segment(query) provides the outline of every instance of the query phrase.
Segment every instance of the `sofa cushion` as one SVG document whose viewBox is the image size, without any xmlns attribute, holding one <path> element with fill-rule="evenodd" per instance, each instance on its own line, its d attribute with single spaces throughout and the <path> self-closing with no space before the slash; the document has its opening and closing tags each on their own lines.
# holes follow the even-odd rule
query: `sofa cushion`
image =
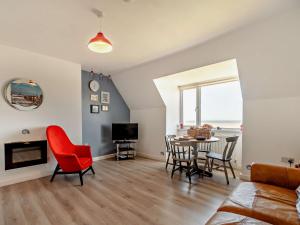
<svg viewBox="0 0 300 225">
<path fill-rule="evenodd" d="M 252 225 L 270 225 L 270 224 L 265 222 L 248 217 L 232 213 L 224 212 L 217 212 L 214 216 L 210 218 L 206 225 L 243 225 L 247 224 Z"/>
<path fill-rule="evenodd" d="M 219 211 L 231 212 L 254 218 L 260 220 L 273 224 L 283 225 L 298 224 L 300 225 L 300 218 L 299 220 L 296 208 L 296 202 L 297 196 L 294 190 L 290 190 L 285 188 L 280 187 L 261 183 L 249 182 L 244 182 L 239 185 L 232 193 L 229 197 L 221 206 L 218 210 Z"/>
</svg>

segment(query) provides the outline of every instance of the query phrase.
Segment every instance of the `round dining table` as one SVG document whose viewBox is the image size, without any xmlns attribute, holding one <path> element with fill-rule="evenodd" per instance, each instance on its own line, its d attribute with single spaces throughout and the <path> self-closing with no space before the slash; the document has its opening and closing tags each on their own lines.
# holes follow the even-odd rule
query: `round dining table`
<svg viewBox="0 0 300 225">
<path fill-rule="evenodd" d="M 220 139 L 216 137 L 209 137 L 211 138 L 201 140 L 189 137 L 185 138 L 186 137 L 175 137 L 175 140 L 180 141 L 190 141 L 195 143 L 195 147 L 193 151 L 194 157 L 193 164 L 193 168 L 191 174 L 192 175 L 199 174 L 197 175 L 211 177 L 213 176 L 212 172 L 204 170 L 206 169 L 201 167 L 199 167 L 197 162 L 198 156 L 198 152 L 203 152 L 202 150 L 198 151 L 198 146 L 201 144 L 211 144 L 220 141 Z"/>
</svg>

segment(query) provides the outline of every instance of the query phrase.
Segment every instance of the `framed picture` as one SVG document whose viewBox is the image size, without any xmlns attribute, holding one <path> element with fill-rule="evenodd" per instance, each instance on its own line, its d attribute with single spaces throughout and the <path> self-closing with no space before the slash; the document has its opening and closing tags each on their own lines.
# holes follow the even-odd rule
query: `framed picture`
<svg viewBox="0 0 300 225">
<path fill-rule="evenodd" d="M 107 111 L 105 112 L 109 111 L 109 106 L 107 105 L 101 105 L 101 110 L 103 111 Z"/>
<path fill-rule="evenodd" d="M 98 98 L 99 100 L 98 95 L 95 95 L 91 94 L 90 99 L 92 101 L 98 102 Z"/>
<path fill-rule="evenodd" d="M 27 111 L 36 109 L 42 104 L 43 100 L 43 92 L 40 86 L 35 81 L 31 80 L 20 79 L 10 80 L 7 84 L 4 89 L 4 96 L 7 103 L 12 107 L 18 110 L 25 111 Z"/>
<path fill-rule="evenodd" d="M 111 93 L 102 91 L 101 94 L 101 103 L 104 104 L 110 104 L 110 94 Z"/>
<path fill-rule="evenodd" d="M 99 113 L 99 105 L 90 105 L 90 113 Z"/>
</svg>

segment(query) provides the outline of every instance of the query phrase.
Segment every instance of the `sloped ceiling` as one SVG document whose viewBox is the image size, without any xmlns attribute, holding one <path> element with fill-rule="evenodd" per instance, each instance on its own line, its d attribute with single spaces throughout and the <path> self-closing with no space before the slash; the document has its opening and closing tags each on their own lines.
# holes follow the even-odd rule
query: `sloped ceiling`
<svg viewBox="0 0 300 225">
<path fill-rule="evenodd" d="M 210 65 L 197 68 L 174 74 L 168 76 L 164 76 L 153 80 L 157 87 L 157 88 L 162 89 L 167 86 L 171 86 L 175 88 L 182 86 L 191 85 L 191 84 L 207 82 L 216 80 L 229 79 L 233 78 L 234 79 L 239 79 L 237 66 L 236 59 L 226 60 L 226 61 Z"/>
<path fill-rule="evenodd" d="M 295 6 L 298 0 L 190 0 L 133 0 L 129 1 L 119 0 L 28 0 L 24 1 L 16 0 L 1 0 L 0 5 L 0 44 L 8 45 L 82 64 L 82 69 L 89 70 L 94 67 L 94 71 L 110 73 L 123 70 L 136 65 L 171 54 L 203 42 L 227 32 Z M 113 43 L 114 49 L 110 54 L 101 55 L 90 52 L 87 48 L 88 40 L 98 32 L 99 22 L 95 15 L 91 12 L 92 7 L 104 11 L 103 30 Z"/>
<path fill-rule="evenodd" d="M 235 58 L 237 62 L 243 97 L 244 100 L 283 98 L 300 96 L 299 86 L 300 82 L 300 67 L 299 58 L 300 46 L 299 42 L 300 32 L 300 1 L 298 7 L 260 22 L 222 36 L 206 43 L 152 62 L 113 75 L 113 79 L 122 95 L 131 109 L 165 107 L 154 84 L 153 79 L 172 74 L 216 63 Z"/>
</svg>

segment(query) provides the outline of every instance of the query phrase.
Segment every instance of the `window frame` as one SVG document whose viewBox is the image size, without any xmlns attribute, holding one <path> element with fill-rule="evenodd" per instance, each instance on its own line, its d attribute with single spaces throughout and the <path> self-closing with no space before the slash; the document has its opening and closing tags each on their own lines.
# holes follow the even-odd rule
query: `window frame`
<svg viewBox="0 0 300 225">
<path fill-rule="evenodd" d="M 196 122 L 195 126 L 200 126 L 201 124 L 201 88 L 205 86 L 209 86 L 224 83 L 228 83 L 237 81 L 241 81 L 238 78 L 234 77 L 227 77 L 229 78 L 214 80 L 212 80 L 204 82 L 195 83 L 187 85 L 182 86 L 178 86 L 179 92 L 180 92 L 179 95 L 180 99 L 179 100 L 179 108 L 180 106 L 179 113 L 179 123 L 184 125 L 185 126 L 183 122 L 184 122 L 183 113 L 183 91 L 185 90 L 192 89 L 196 88 L 196 109 L 195 107 L 196 115 Z"/>
</svg>

